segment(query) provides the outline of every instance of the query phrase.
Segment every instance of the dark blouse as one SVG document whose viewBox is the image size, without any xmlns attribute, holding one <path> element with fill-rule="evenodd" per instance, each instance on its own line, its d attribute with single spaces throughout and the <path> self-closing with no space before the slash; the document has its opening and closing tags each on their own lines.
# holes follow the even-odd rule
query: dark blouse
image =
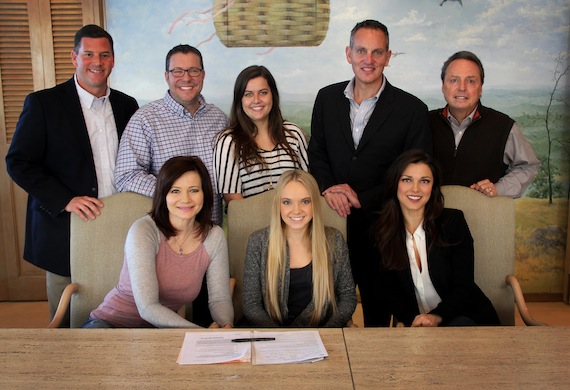
<svg viewBox="0 0 570 390">
<path fill-rule="evenodd" d="M 290 268 L 290 282 L 288 304 L 288 317 L 286 323 L 288 325 L 308 306 L 312 299 L 313 290 L 312 289 L 313 285 L 312 278 L 312 262 L 301 268 Z"/>
</svg>

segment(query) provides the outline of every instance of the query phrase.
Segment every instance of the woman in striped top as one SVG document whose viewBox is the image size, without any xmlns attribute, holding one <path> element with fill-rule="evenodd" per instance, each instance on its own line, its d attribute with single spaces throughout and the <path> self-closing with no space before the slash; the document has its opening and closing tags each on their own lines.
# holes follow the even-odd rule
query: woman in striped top
<svg viewBox="0 0 570 390">
<path fill-rule="evenodd" d="M 307 144 L 303 130 L 294 124 L 283 120 L 279 105 L 279 96 L 275 80 L 267 68 L 255 65 L 243 70 L 238 76 L 235 84 L 233 102 L 230 115 L 230 127 L 219 135 L 215 146 L 214 165 L 219 193 L 223 194 L 226 203 L 234 199 L 239 199 L 258 194 L 273 188 L 283 172 L 293 169 L 308 170 Z"/>
</svg>

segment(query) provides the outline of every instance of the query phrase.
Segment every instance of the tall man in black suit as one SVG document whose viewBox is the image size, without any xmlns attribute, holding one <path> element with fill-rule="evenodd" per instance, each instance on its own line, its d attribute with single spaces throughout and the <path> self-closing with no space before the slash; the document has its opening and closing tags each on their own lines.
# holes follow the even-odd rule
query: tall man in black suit
<svg viewBox="0 0 570 390">
<path fill-rule="evenodd" d="M 367 20 L 356 24 L 351 33 L 350 44 L 346 49 L 346 59 L 351 64 L 355 77 L 351 80 L 331 85 L 319 90 L 313 110 L 309 148 L 309 158 L 310 170 L 317 180 L 330 207 L 343 217 L 347 217 L 348 243 L 354 278 L 359 287 L 365 326 L 386 326 L 390 320 L 387 309 L 382 303 L 382 274 L 378 268 L 378 258 L 369 238 L 369 228 L 374 216 L 374 212 L 379 209 L 385 171 L 401 152 L 415 147 L 431 152 L 431 137 L 427 117 L 427 106 L 417 98 L 391 85 L 383 75 L 384 67 L 388 65 L 391 55 L 389 48 L 389 34 L 386 26 L 376 20 Z"/>
<path fill-rule="evenodd" d="M 75 213 L 86 221 L 98 218 L 104 205 L 98 198 L 110 195 L 115 192 L 113 175 L 119 139 L 132 114 L 139 108 L 134 98 L 108 87 L 107 80 L 114 66 L 113 39 L 105 30 L 95 25 L 86 25 L 76 32 L 71 59 L 75 68 L 75 74 L 73 78 L 52 88 L 32 93 L 27 96 L 6 160 L 8 172 L 14 181 L 28 193 L 24 259 L 46 271 L 47 293 L 52 318 L 63 290 L 70 281 L 70 213 Z"/>
</svg>

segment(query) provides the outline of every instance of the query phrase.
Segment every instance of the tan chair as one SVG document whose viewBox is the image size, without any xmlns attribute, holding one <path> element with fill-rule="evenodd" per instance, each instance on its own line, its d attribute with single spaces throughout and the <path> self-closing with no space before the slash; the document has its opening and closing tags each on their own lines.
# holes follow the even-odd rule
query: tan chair
<svg viewBox="0 0 570 390">
<path fill-rule="evenodd" d="M 150 211 L 152 204 L 152 198 L 130 192 L 116 194 L 101 199 L 105 205 L 100 216 L 93 221 L 84 222 L 75 214 L 71 214 L 71 242 L 70 249 L 71 277 L 72 283 L 66 287 L 53 320 L 47 327 L 54 328 L 60 325 L 68 306 L 70 311 L 70 324 L 72 328 L 80 327 L 88 319 L 89 313 L 101 303 L 108 292 L 117 285 L 124 260 L 124 245 L 128 231 L 133 222 L 144 216 Z M 182 307 L 177 313 L 191 321 L 193 316 L 192 305 L 188 304 Z M 230 293 L 232 293 L 236 282 L 230 278 Z"/>
<path fill-rule="evenodd" d="M 229 203 L 228 208 L 228 240 L 230 267 L 230 274 L 236 281 L 233 297 L 235 324 L 243 317 L 243 287 L 244 263 L 248 239 L 249 235 L 255 231 L 263 228 L 269 226 L 270 220 L 271 207 L 274 191 L 272 190 L 258 195 L 239 200 L 234 200 Z M 321 197 L 322 208 L 325 225 L 333 227 L 339 230 L 346 240 L 346 219 L 341 217 L 327 205 L 325 198 Z"/>
<path fill-rule="evenodd" d="M 526 325 L 545 325 L 533 319 L 528 311 L 519 283 L 514 275 L 515 261 L 515 212 L 514 199 L 507 197 L 489 197 L 479 192 L 466 187 L 453 185 L 441 187 L 445 200 L 445 207 L 459 209 L 463 212 L 474 240 L 475 270 L 475 281 L 492 302 L 503 325 L 515 325 L 514 303 Z"/>
<path fill-rule="evenodd" d="M 105 205 L 100 215 L 95 220 L 86 222 L 81 220 L 76 214 L 71 213 L 71 243 L 70 247 L 71 277 L 72 283 L 66 287 L 55 316 L 49 327 L 57 327 L 65 315 L 65 311 L 69 306 L 71 328 L 80 327 L 88 319 L 89 313 L 99 305 L 110 290 L 117 285 L 124 258 L 124 245 L 127 233 L 133 222 L 147 214 L 151 210 L 152 199 L 142 195 L 130 192 L 111 195 L 101 199 Z"/>
</svg>

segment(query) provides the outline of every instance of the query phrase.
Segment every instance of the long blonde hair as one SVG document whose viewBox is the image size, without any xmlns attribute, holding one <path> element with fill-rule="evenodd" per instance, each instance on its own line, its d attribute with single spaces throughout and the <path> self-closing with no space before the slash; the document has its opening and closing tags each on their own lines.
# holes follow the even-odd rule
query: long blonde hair
<svg viewBox="0 0 570 390">
<path fill-rule="evenodd" d="M 291 170 L 282 174 L 277 184 L 272 204 L 268 251 L 268 256 L 266 264 L 266 278 L 265 305 L 269 314 L 277 323 L 284 324 L 279 304 L 279 296 L 284 294 L 286 266 L 286 248 L 287 242 L 285 224 L 282 220 L 280 207 L 283 190 L 286 185 L 293 181 L 297 181 L 304 185 L 310 194 L 313 211 L 313 216 L 307 230 L 307 238 L 311 242 L 313 294 L 312 301 L 314 308 L 308 326 L 318 326 L 322 315 L 330 306 L 336 313 L 336 304 L 332 268 L 329 264 L 332 260 L 328 243 L 326 237 L 322 214 L 319 188 L 315 180 L 309 173 L 302 170 Z M 281 283 L 281 290 L 278 289 Z"/>
</svg>

